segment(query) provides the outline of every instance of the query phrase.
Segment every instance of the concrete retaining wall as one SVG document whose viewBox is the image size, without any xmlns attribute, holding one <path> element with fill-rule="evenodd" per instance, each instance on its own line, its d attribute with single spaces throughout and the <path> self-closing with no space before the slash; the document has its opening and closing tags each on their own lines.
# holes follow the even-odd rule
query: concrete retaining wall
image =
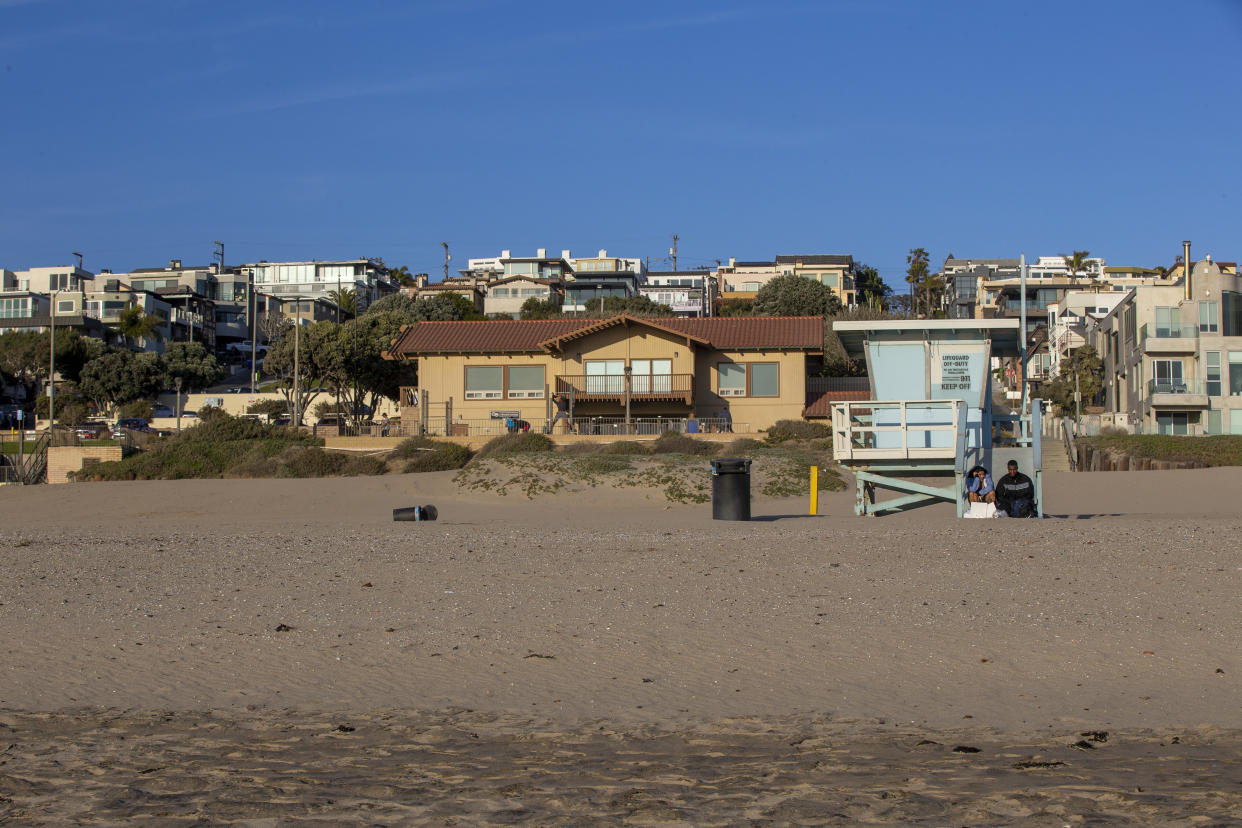
<svg viewBox="0 0 1242 828">
<path fill-rule="evenodd" d="M 109 462 L 122 460 L 123 447 L 119 444 L 113 445 L 85 446 L 53 446 L 48 448 L 47 469 L 47 483 L 58 484 L 71 482 L 68 477 L 69 472 L 80 471 L 89 462 Z"/>
</svg>

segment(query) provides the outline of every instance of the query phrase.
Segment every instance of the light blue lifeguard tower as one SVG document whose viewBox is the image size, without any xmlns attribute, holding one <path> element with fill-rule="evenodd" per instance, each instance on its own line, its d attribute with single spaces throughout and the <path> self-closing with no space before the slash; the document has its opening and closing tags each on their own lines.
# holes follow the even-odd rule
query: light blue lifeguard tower
<svg viewBox="0 0 1242 828">
<path fill-rule="evenodd" d="M 1021 356 L 1022 339 L 1018 319 L 841 321 L 832 325 L 850 357 L 866 360 L 872 401 L 835 403 L 832 410 L 834 460 L 855 474 L 857 494 L 856 513 L 862 516 L 901 511 L 940 501 L 955 502 L 959 518 L 966 511 L 963 495 L 966 471 L 978 464 L 987 467 L 998 480 L 1011 458 L 1034 481 L 1039 517 L 1043 509 L 1040 433 L 1040 400 L 1031 401 L 1030 414 L 993 412 L 991 358 Z M 901 492 L 898 497 L 876 503 L 877 488 Z M 934 486 L 934 478 L 951 478 L 951 486 Z"/>
</svg>

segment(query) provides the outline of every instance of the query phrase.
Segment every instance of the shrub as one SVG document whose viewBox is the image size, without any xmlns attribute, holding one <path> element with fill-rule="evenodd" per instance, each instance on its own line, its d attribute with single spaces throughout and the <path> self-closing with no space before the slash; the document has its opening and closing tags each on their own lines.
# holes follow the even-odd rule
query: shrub
<svg viewBox="0 0 1242 828">
<path fill-rule="evenodd" d="M 470 460 L 470 451 L 464 446 L 456 443 L 428 441 L 432 445 L 421 447 L 416 446 L 411 449 L 412 453 L 402 454 L 409 460 L 402 469 L 406 473 L 415 473 L 461 469 Z"/>
<path fill-rule="evenodd" d="M 702 441 L 674 431 L 669 431 L 662 434 L 652 445 L 652 452 L 659 454 L 682 454 L 700 456 L 715 455 L 719 447 L 716 443 Z"/>
<path fill-rule="evenodd" d="M 763 442 L 749 438 L 739 438 L 725 445 L 721 452 L 721 456 L 732 457 L 737 457 L 752 454 L 767 447 Z"/>
<path fill-rule="evenodd" d="M 767 443 L 774 444 L 792 440 L 808 440 L 830 438 L 832 433 L 830 427 L 824 424 L 799 420 L 779 420 L 768 429 L 765 439 Z"/>
<path fill-rule="evenodd" d="M 618 455 L 622 456 L 650 454 L 650 450 L 643 444 L 638 442 L 625 440 L 605 443 L 584 442 L 568 444 L 560 449 L 562 453 L 570 455 Z"/>
<path fill-rule="evenodd" d="M 291 446 L 284 451 L 277 460 L 276 478 L 311 478 L 337 476 L 341 474 L 349 458 L 343 455 L 329 453 L 316 446 Z"/>
<path fill-rule="evenodd" d="M 479 459 L 496 456 L 510 454 L 553 451 L 554 447 L 553 441 L 545 435 L 531 432 L 502 435 L 492 439 L 480 449 L 476 456 Z"/>
<path fill-rule="evenodd" d="M 281 399 L 269 399 L 260 400 L 250 405 L 246 408 L 246 413 L 273 416 L 288 414 L 289 410 L 288 401 Z"/>
<path fill-rule="evenodd" d="M 124 404 L 119 407 L 117 412 L 118 417 L 127 418 L 141 418 L 149 420 L 153 417 L 153 409 L 150 402 L 143 400 L 136 400 Z"/>
</svg>

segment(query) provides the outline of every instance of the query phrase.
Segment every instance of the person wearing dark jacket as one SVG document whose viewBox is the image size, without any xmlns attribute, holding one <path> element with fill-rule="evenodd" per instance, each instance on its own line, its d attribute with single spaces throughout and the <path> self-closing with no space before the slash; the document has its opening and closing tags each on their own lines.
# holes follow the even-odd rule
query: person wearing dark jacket
<svg viewBox="0 0 1242 828">
<path fill-rule="evenodd" d="M 1031 479 L 1018 471 L 1018 463 L 1011 459 L 1007 465 L 1007 474 L 996 481 L 996 505 L 1010 517 L 1030 517 L 1035 515 L 1035 488 Z"/>
</svg>

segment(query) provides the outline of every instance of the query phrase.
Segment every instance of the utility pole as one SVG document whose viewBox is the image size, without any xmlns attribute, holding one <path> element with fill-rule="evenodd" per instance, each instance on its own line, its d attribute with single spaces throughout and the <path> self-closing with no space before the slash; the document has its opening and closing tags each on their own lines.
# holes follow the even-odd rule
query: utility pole
<svg viewBox="0 0 1242 828">
<path fill-rule="evenodd" d="M 448 278 L 449 272 L 449 263 L 451 260 L 451 255 L 449 251 L 449 246 L 448 242 L 441 242 L 444 249 L 444 260 L 443 269 L 445 278 Z"/>
<path fill-rule="evenodd" d="M 673 244 L 669 251 L 672 264 L 672 271 L 677 272 L 678 250 L 679 235 L 675 234 L 672 237 Z"/>
</svg>

